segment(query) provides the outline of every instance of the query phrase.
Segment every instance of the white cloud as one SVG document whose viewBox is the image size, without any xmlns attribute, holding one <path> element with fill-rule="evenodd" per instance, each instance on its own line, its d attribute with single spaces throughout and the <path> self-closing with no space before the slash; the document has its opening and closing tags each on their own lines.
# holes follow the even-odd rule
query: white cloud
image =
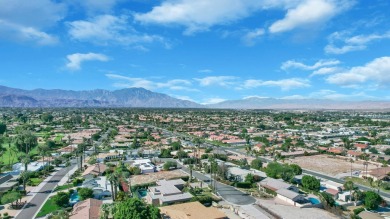
<svg viewBox="0 0 390 219">
<path fill-rule="evenodd" d="M 322 67 L 324 68 L 320 68 L 314 71 L 313 72 L 310 76 L 310 77 L 318 75 L 325 75 L 332 74 L 336 72 L 341 70 L 341 68 L 339 67 Z"/>
<path fill-rule="evenodd" d="M 356 92 L 349 94 L 345 94 L 339 93 L 333 90 L 329 90 L 323 89 L 325 90 L 320 90 L 309 94 L 309 98 L 322 99 L 341 100 L 361 99 L 363 98 L 366 99 L 375 99 L 377 98 L 366 94 L 363 92 Z"/>
<path fill-rule="evenodd" d="M 210 69 L 202 69 L 197 71 L 200 73 L 211 73 L 214 71 Z"/>
<path fill-rule="evenodd" d="M 187 27 L 186 28 L 185 34 L 190 34 L 199 31 L 207 30 L 209 27 L 220 24 L 226 24 L 248 16 L 262 5 L 261 1 L 255 0 L 195 0 L 165 0 L 159 6 L 155 6 L 151 11 L 143 14 L 139 13 L 135 15 L 135 20 L 145 23 L 153 23 L 167 25 L 179 25 Z"/>
<path fill-rule="evenodd" d="M 255 98 L 262 99 L 266 99 L 270 97 L 259 96 L 257 95 L 249 95 L 251 96 L 246 96 L 242 98 L 244 99 L 248 99 Z"/>
<path fill-rule="evenodd" d="M 142 87 L 146 89 L 153 90 L 159 89 L 162 88 L 167 88 L 171 90 L 195 91 L 200 91 L 191 87 L 192 83 L 190 81 L 181 79 L 177 79 L 169 80 L 165 82 L 157 82 L 143 78 L 138 78 L 130 77 L 114 74 L 106 74 L 106 76 L 110 79 L 116 80 L 121 82 L 115 83 L 114 82 L 114 86 L 119 87 L 124 87 L 128 88 L 133 87 Z"/>
<path fill-rule="evenodd" d="M 215 97 L 217 98 L 210 98 L 206 99 L 201 103 L 204 104 L 214 104 L 222 102 L 228 100 L 226 99 L 221 98 Z"/>
<path fill-rule="evenodd" d="M 48 34 L 44 32 L 38 30 L 33 27 L 29 27 L 21 26 L 19 25 L 6 22 L 7 21 L 0 20 L 0 38 L 10 39 L 11 40 L 21 42 L 33 42 L 38 44 L 39 45 L 52 45 L 57 43 L 58 39 L 54 36 Z"/>
<path fill-rule="evenodd" d="M 282 64 L 281 69 L 283 70 L 287 70 L 291 68 L 306 70 L 313 70 L 326 66 L 331 66 L 340 64 L 340 61 L 336 60 L 319 60 L 319 61 L 312 65 L 307 65 L 293 60 L 289 60 L 283 63 Z"/>
<path fill-rule="evenodd" d="M 110 15 L 100 15 L 102 16 L 97 16 L 88 20 L 81 20 L 70 22 L 68 22 L 69 29 L 69 33 L 72 38 L 76 40 L 88 42 L 92 42 L 98 44 L 107 45 L 113 43 L 124 45 L 128 45 L 141 43 L 164 42 L 164 40 L 161 36 L 144 34 L 140 33 L 133 28 L 131 26 L 128 22 L 128 18 L 126 16 L 122 16 L 118 17 Z"/>
<path fill-rule="evenodd" d="M 56 43 L 58 41 L 56 37 L 44 31 L 53 26 L 65 16 L 66 10 L 65 4 L 47 0 L 23 1 L 25 0 L 0 0 L 0 38 L 1 38 L 13 41 L 24 42 L 33 42 L 42 45 L 48 45 Z"/>
<path fill-rule="evenodd" d="M 86 61 L 100 61 L 104 62 L 109 60 L 109 58 L 103 54 L 93 53 L 88 53 L 84 54 L 80 53 L 74 53 L 76 54 L 71 54 L 67 56 L 68 63 L 66 65 L 67 68 L 71 70 L 77 70 L 81 69 L 81 64 Z"/>
<path fill-rule="evenodd" d="M 279 99 L 295 100 L 302 99 L 306 99 L 304 96 L 300 95 L 289 95 L 291 96 L 286 96 Z"/>
<path fill-rule="evenodd" d="M 348 1 L 328 0 L 304 0 L 294 7 L 289 8 L 284 18 L 275 22 L 268 28 L 271 33 L 276 33 L 288 31 L 297 28 L 304 26 L 311 25 L 317 25 L 322 23 L 330 19 L 343 10 L 347 8 L 351 5 Z"/>
<path fill-rule="evenodd" d="M 238 79 L 237 77 L 231 76 L 208 76 L 210 77 L 198 78 L 194 78 L 194 80 L 198 81 L 201 87 L 202 86 L 210 86 L 214 85 L 221 86 L 229 86 L 234 84 L 234 80 Z"/>
<path fill-rule="evenodd" d="M 242 41 L 246 44 L 244 45 L 250 46 L 254 45 L 259 38 L 264 35 L 265 31 L 264 29 L 260 28 L 248 32 L 242 37 Z"/>
<path fill-rule="evenodd" d="M 384 87 L 388 88 L 390 84 L 390 57 L 381 57 L 377 58 L 363 66 L 358 66 L 332 75 L 327 78 L 327 82 L 343 86 L 353 86 L 358 84 L 362 84 L 368 82 L 372 82 L 380 87 Z"/>
<path fill-rule="evenodd" d="M 260 80 L 256 80 L 252 79 L 248 80 L 245 81 L 243 87 L 247 89 L 265 86 L 275 87 L 279 87 L 283 90 L 288 90 L 295 89 L 299 88 L 310 87 L 310 83 L 308 80 L 304 79 L 294 78 L 290 78 L 292 79 L 272 80 L 266 81 Z"/>
<path fill-rule="evenodd" d="M 135 19 L 142 23 L 148 23 L 166 25 L 176 25 L 186 27 L 184 34 L 192 34 L 196 32 L 208 30 L 211 26 L 229 24 L 249 16 L 256 12 L 273 9 L 288 11 L 283 19 L 273 23 L 269 29 L 271 33 L 282 32 L 308 25 L 318 24 L 330 19 L 341 11 L 349 7 L 351 0 L 306 0 L 302 1 L 296 0 L 214 0 L 163 0 L 161 4 L 154 7 L 151 11 L 144 13 L 139 13 L 135 14 Z M 262 34 L 259 29 L 247 36 L 251 43 Z"/>
<path fill-rule="evenodd" d="M 367 48 L 368 44 L 374 41 L 379 41 L 385 39 L 390 39 L 390 31 L 387 32 L 382 34 L 359 35 L 354 36 L 350 37 L 348 32 L 335 32 L 331 34 L 328 38 L 329 43 L 328 44 L 325 48 L 325 52 L 331 54 L 342 54 L 354 51 L 364 50 Z"/>
</svg>

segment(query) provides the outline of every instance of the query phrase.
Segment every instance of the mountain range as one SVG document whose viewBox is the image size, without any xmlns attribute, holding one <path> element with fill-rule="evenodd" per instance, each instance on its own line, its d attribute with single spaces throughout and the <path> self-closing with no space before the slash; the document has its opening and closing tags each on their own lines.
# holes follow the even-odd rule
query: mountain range
<svg viewBox="0 0 390 219">
<path fill-rule="evenodd" d="M 128 107 L 173 108 L 196 108 L 201 107 L 201 105 L 190 101 L 177 99 L 164 94 L 154 92 L 141 88 L 130 88 L 112 91 L 100 89 L 83 91 L 62 90 L 56 89 L 50 90 L 42 89 L 26 90 L 0 86 L 0 107 Z"/>
<path fill-rule="evenodd" d="M 0 86 L 0 107 L 134 107 L 157 108 L 206 108 L 229 109 L 294 109 L 339 110 L 343 109 L 366 110 L 370 109 L 379 110 L 390 110 L 390 101 L 346 101 L 322 99 L 289 99 L 267 98 L 254 97 L 237 100 L 229 100 L 214 104 L 202 105 L 191 101 L 174 98 L 165 94 L 153 92 L 142 88 L 129 88 L 111 91 L 101 89 L 80 91 L 64 90 L 56 89 L 50 90 L 42 89 L 26 90 Z"/>
</svg>

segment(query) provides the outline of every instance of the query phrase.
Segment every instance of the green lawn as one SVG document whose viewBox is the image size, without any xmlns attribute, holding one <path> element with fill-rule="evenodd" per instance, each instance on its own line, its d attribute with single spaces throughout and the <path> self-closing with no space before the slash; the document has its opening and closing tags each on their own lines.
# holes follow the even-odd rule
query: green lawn
<svg viewBox="0 0 390 219">
<path fill-rule="evenodd" d="M 44 179 L 38 178 L 30 178 L 30 182 L 29 185 L 34 186 L 38 186 L 43 180 Z"/>
<path fill-rule="evenodd" d="M 66 185 L 58 186 L 53 190 L 56 191 L 60 191 L 69 189 L 74 187 L 74 185 L 72 184 L 64 184 Z"/>
<path fill-rule="evenodd" d="M 345 181 L 349 181 L 350 180 L 356 184 L 358 184 L 373 188 L 377 190 L 378 188 L 377 186 L 376 188 L 376 184 L 375 182 L 373 183 L 374 187 L 371 186 L 368 180 L 362 179 L 363 178 L 351 177 L 353 178 L 349 177 L 347 177 L 346 176 Z M 380 190 L 384 191 L 388 191 L 382 188 L 380 188 Z"/>
<path fill-rule="evenodd" d="M 60 207 L 59 207 L 53 202 L 52 198 L 49 198 L 44 204 L 43 206 L 37 215 L 37 217 L 42 217 L 48 214 L 60 209 Z"/>
<path fill-rule="evenodd" d="M 18 152 L 14 153 L 9 150 L 9 143 L 5 143 L 2 145 L 6 150 L 2 156 L 0 158 L 0 162 L 2 162 L 6 165 L 10 164 L 11 165 L 18 162 L 18 160 L 17 158 L 22 156 L 26 153 L 22 152 Z M 36 147 L 29 153 L 33 154 L 37 154 L 37 147 Z M 11 143 L 11 148 L 13 145 L 13 143 Z"/>
<path fill-rule="evenodd" d="M 64 136 L 63 134 L 57 134 L 54 140 L 54 141 L 58 143 L 61 142 L 61 141 Z"/>
</svg>

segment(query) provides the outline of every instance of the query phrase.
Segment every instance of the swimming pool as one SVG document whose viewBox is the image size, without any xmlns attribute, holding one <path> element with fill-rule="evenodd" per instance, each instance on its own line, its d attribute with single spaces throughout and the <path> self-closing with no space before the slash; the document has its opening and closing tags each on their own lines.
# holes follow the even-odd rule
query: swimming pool
<svg viewBox="0 0 390 219">
<path fill-rule="evenodd" d="M 71 205 L 72 205 L 80 201 L 80 198 L 78 193 L 76 192 L 78 191 L 74 191 L 70 196 L 70 201 L 69 201 Z"/>
<path fill-rule="evenodd" d="M 319 204 L 320 202 L 321 201 L 317 199 L 312 197 L 309 197 L 308 199 L 311 203 L 315 205 L 315 204 Z"/>
<path fill-rule="evenodd" d="M 143 189 L 139 189 L 141 190 L 138 190 L 138 193 L 141 198 L 142 198 L 146 197 L 147 193 L 147 190 Z"/>
</svg>

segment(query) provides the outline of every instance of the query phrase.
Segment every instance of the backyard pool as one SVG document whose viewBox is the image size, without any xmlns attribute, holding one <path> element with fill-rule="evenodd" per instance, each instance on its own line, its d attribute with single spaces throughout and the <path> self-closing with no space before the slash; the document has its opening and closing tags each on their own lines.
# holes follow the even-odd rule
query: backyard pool
<svg viewBox="0 0 390 219">
<path fill-rule="evenodd" d="M 319 204 L 321 202 L 317 199 L 312 197 L 309 197 L 308 199 L 311 203 L 315 205 L 315 204 Z"/>
<path fill-rule="evenodd" d="M 139 189 L 141 190 L 138 190 L 138 193 L 141 198 L 142 198 L 146 197 L 147 193 L 147 190 L 143 189 Z"/>
<path fill-rule="evenodd" d="M 81 200 L 80 199 L 80 198 L 77 192 L 78 191 L 74 191 L 70 196 L 70 201 L 69 201 L 71 205 L 73 205 Z"/>
</svg>

